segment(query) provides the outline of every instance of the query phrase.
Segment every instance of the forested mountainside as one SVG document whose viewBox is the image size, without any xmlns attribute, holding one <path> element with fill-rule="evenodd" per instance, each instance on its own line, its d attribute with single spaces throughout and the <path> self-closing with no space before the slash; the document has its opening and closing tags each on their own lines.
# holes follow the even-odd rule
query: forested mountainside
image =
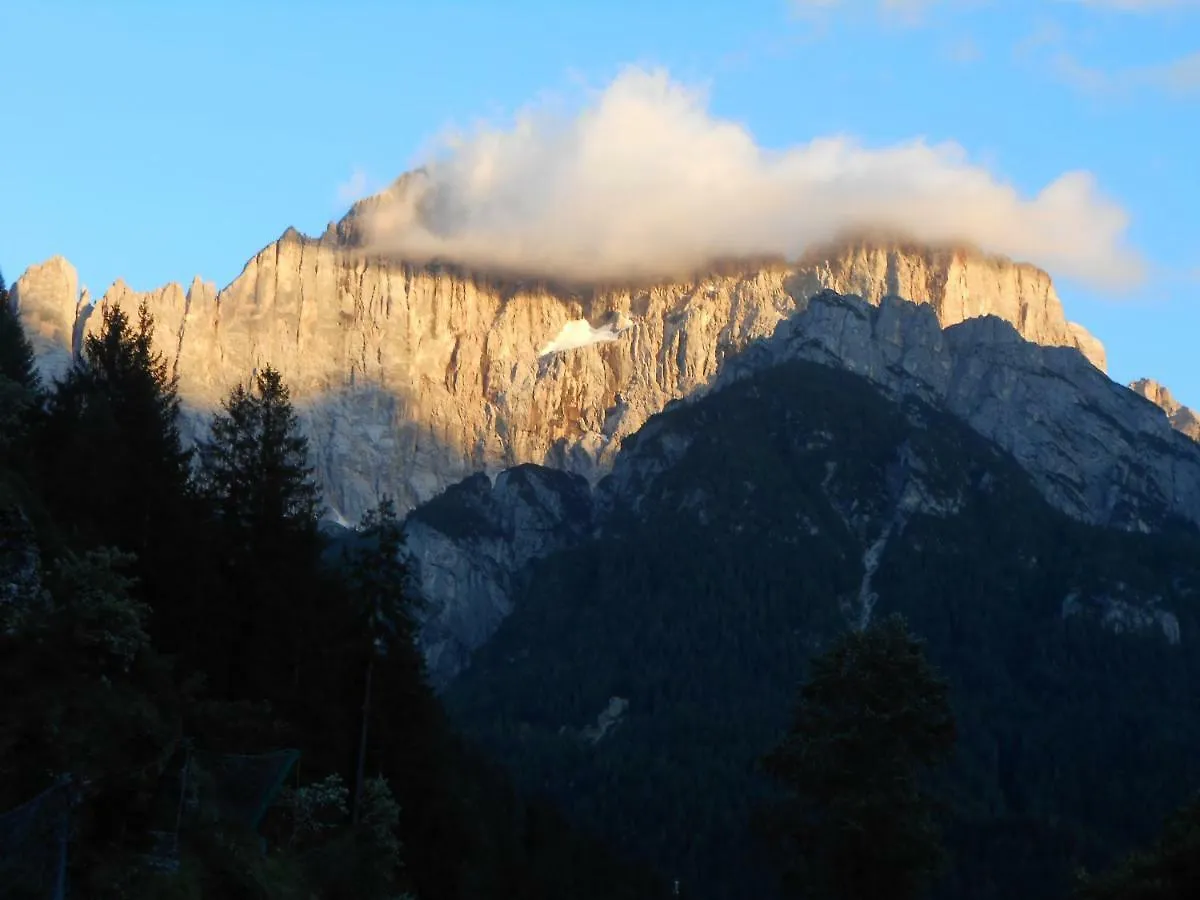
<svg viewBox="0 0 1200 900">
<path fill-rule="evenodd" d="M 1156 532 L 1178 522 L 1200 524 L 1200 444 L 1173 428 L 1161 406 L 1114 382 L 1071 348 L 1042 346 L 1026 340 L 1007 322 L 989 315 L 942 329 L 930 306 L 885 296 L 877 306 L 857 297 L 823 291 L 807 299 L 802 309 L 779 323 L 771 335 L 726 358 L 705 391 L 716 390 L 781 363 L 805 359 L 863 376 L 895 400 L 914 399 L 943 409 L 1012 456 L 1048 504 L 1080 521 L 1142 532 Z M 577 515 L 565 515 L 564 504 L 575 510 L 590 489 L 583 479 L 532 467 L 515 467 L 490 480 L 484 474 L 464 481 L 415 511 L 406 522 L 406 540 L 419 590 L 430 601 L 422 622 L 422 642 L 435 686 L 446 684 L 472 651 L 487 639 L 511 607 L 511 591 L 504 585 L 526 561 L 562 547 L 586 522 Z M 473 505 L 472 521 L 487 526 L 475 536 L 449 535 L 439 523 Z M 608 350 L 591 347 L 563 353 L 558 366 L 585 366 Z"/>
<path fill-rule="evenodd" d="M 945 898 L 1065 897 L 1076 867 L 1100 868 L 1155 833 L 1164 816 L 1200 787 L 1197 633 L 1200 626 L 1200 537 L 1191 525 L 1169 525 L 1154 536 L 1085 524 L 1051 507 L 1010 455 L 951 415 L 920 400 L 890 398 L 860 376 L 793 360 L 755 372 L 701 399 L 660 413 L 624 445 L 611 475 L 597 489 L 525 468 L 512 474 L 513 484 L 562 497 L 541 507 L 558 509 L 576 537 L 511 577 L 512 611 L 444 694 L 452 719 L 516 774 L 520 785 L 560 802 L 574 823 L 607 836 L 628 858 L 647 861 L 698 898 L 771 897 L 775 882 L 750 828 L 753 809 L 772 792 L 755 763 L 782 738 L 809 662 L 841 633 L 897 611 L 928 644 L 929 658 L 946 676 L 959 739 L 952 761 L 935 779 L 951 861 L 935 892 Z M 418 519 L 465 540 L 490 527 L 483 485 L 447 494 Z"/>
<path fill-rule="evenodd" d="M 398 560 L 399 520 L 389 500 L 370 510 L 350 548 L 331 546 L 318 527 L 322 504 L 286 382 L 269 366 L 229 393 L 194 455 L 181 448 L 176 385 L 154 343 L 151 312 L 112 305 L 60 381 L 39 380 L 31 345 L 0 281 L 0 897 L 13 898 L 210 898 L 225 900 L 461 898 L 661 897 L 666 889 L 651 873 L 624 863 L 566 825 L 552 807 L 522 798 L 503 773 L 456 737 L 428 686 L 413 638 L 405 573 Z"/>
<path fill-rule="evenodd" d="M 1150 835 L 1198 783 L 1193 687 L 1197 538 L 1193 526 L 1160 509 L 1153 535 L 1083 523 L 1050 504 L 1025 467 L 946 410 L 823 364 L 769 355 L 704 397 L 661 413 L 625 442 L 611 475 L 594 490 L 582 477 L 532 466 L 464 482 L 402 522 L 386 497 L 343 540 L 328 537 L 310 447 L 284 377 L 268 364 L 232 388 L 192 448 L 181 437 L 181 403 L 149 309 L 110 304 L 57 381 L 41 379 L 17 310 L 0 283 L 0 886 L 3 897 L 155 898 L 433 900 L 772 896 L 781 862 L 765 853 L 757 812 L 781 796 L 757 765 L 788 733 L 799 683 L 850 647 L 893 646 L 920 662 L 922 646 L 877 630 L 879 619 L 899 610 L 947 680 L 956 755 L 912 796 L 934 791 L 950 860 L 937 890 L 947 897 L 1066 897 L 1074 865 L 1102 866 Z M 538 552 L 495 559 L 496 632 L 441 699 L 430 689 L 415 632 L 426 614 L 404 564 L 437 563 L 400 548 L 418 524 L 453 541 L 540 533 Z M 1147 854 L 1082 889 L 1087 898 L 1138 898 L 1147 883 L 1183 885 L 1200 811 L 1191 805 Z M 872 771 L 893 772 L 895 760 L 875 750 L 907 739 L 885 722 L 884 743 L 861 742 L 847 796 L 876 803 Z M 882 656 L 871 678 L 850 666 L 838 716 L 855 732 L 865 709 L 854 693 L 902 677 Z M 899 700 L 929 705 L 919 683 Z"/>
</svg>

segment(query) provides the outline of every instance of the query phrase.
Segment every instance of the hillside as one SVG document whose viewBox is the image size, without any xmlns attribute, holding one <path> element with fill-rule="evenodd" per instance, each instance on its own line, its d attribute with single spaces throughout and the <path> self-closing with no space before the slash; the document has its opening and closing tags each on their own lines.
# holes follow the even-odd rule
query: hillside
<svg viewBox="0 0 1200 900">
<path fill-rule="evenodd" d="M 598 828 L 628 854 L 653 861 L 665 876 L 682 878 L 691 897 L 769 896 L 770 876 L 749 839 L 749 809 L 763 790 L 752 764 L 780 735 L 807 659 L 839 630 L 896 610 L 905 614 L 951 682 L 961 741 L 952 770 L 940 787 L 949 806 L 954 865 L 942 887 L 943 896 L 961 898 L 1062 897 L 1075 864 L 1097 865 L 1147 835 L 1200 781 L 1193 748 L 1200 737 L 1200 719 L 1191 700 L 1197 664 L 1188 650 L 1200 625 L 1200 542 L 1194 530 L 1169 527 L 1154 537 L 1080 523 L 1050 507 L 1013 458 L 946 413 L 917 400 L 890 400 L 860 377 L 811 363 L 791 362 L 755 373 L 704 398 L 657 415 L 627 445 L 585 509 L 590 535 L 527 566 L 514 580 L 513 611 L 444 694 L 451 716 L 533 789 L 548 792 L 582 825 Z M 437 515 L 444 528 L 466 534 L 481 527 L 480 507 L 446 497 Z M 533 471 L 526 471 L 513 482 L 551 487 Z"/>
</svg>

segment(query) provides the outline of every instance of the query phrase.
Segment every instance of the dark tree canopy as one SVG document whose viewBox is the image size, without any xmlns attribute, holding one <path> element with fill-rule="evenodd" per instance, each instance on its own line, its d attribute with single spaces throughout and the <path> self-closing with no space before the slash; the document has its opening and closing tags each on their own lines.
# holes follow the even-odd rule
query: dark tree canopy
<svg viewBox="0 0 1200 900">
<path fill-rule="evenodd" d="M 162 353 L 154 349 L 154 320 L 143 302 L 133 323 L 118 303 L 103 308 L 101 329 L 85 339 L 81 356 L 51 393 L 39 455 L 45 488 L 56 511 L 78 508 L 81 513 L 70 517 L 88 540 L 106 543 L 134 553 L 148 565 L 168 531 L 179 526 L 186 513 L 180 505 L 188 493 L 190 453 L 184 451 L 178 426 L 179 404 L 176 381 Z"/>
<path fill-rule="evenodd" d="M 218 677 L 224 694 L 248 689 L 252 696 L 290 697 L 298 703 L 303 693 L 301 673 L 310 659 L 309 648 L 318 644 L 318 622 L 330 607 L 320 569 L 322 542 L 318 529 L 319 493 L 308 458 L 308 444 L 291 403 L 289 391 L 280 374 L 269 365 L 255 376 L 250 387 L 236 385 L 212 421 L 210 438 L 199 445 L 199 487 L 213 517 L 215 547 L 219 557 L 223 585 L 214 605 L 229 622 L 236 623 L 234 640 L 227 646 L 228 660 Z"/>
<path fill-rule="evenodd" d="M 364 514 L 357 530 L 355 545 L 345 552 L 346 578 L 356 607 L 365 624 L 365 633 L 369 635 L 374 648 L 384 656 L 397 643 L 409 642 L 415 638 L 414 605 L 415 599 L 410 590 L 408 571 L 402 557 L 404 541 L 401 518 L 397 515 L 394 500 L 386 497 Z"/>
<path fill-rule="evenodd" d="M 1192 900 L 1200 895 L 1200 796 L 1196 796 L 1169 818 L 1160 837 L 1148 848 L 1132 853 L 1110 871 L 1100 875 L 1081 876 L 1075 892 L 1075 900 Z"/>
<path fill-rule="evenodd" d="M 35 365 L 33 349 L 26 335 L 13 301 L 0 274 L 0 458 L 23 470 L 27 468 L 29 447 L 28 440 L 31 427 L 40 407 L 41 385 Z"/>
<path fill-rule="evenodd" d="M 272 542 L 315 535 L 320 506 L 319 493 L 309 461 L 307 440 L 300 430 L 288 388 L 279 372 L 269 365 L 256 374 L 249 389 L 239 383 L 224 402 L 222 411 L 212 421 L 210 438 L 199 445 L 201 487 L 226 527 L 240 532 L 260 549 L 268 549 Z"/>
<path fill-rule="evenodd" d="M 14 302 L 11 297 L 2 274 L 0 274 L 0 382 L 7 380 L 29 391 L 36 392 L 40 386 L 33 349 L 23 328 Z"/>
<path fill-rule="evenodd" d="M 787 882 L 799 896 L 837 900 L 906 899 L 918 896 L 941 862 L 942 849 L 934 818 L 935 805 L 922 786 L 922 773 L 947 759 L 955 742 L 955 726 L 948 700 L 948 687 L 928 662 L 921 643 L 910 634 L 903 619 L 895 615 L 862 631 L 849 631 L 812 662 L 810 678 L 801 688 L 792 726 L 784 741 L 762 761 L 765 771 L 785 788 L 788 801 L 770 817 L 773 833 L 783 851 Z"/>
</svg>

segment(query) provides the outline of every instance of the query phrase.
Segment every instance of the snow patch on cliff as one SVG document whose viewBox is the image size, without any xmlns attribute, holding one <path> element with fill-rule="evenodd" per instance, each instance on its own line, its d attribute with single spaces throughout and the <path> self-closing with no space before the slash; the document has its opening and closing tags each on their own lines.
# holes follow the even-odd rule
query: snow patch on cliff
<svg viewBox="0 0 1200 900">
<path fill-rule="evenodd" d="M 632 326 L 632 320 L 623 315 L 616 322 L 608 323 L 599 327 L 594 327 L 585 319 L 572 320 L 566 323 L 555 338 L 538 351 L 539 358 L 556 353 L 580 348 L 596 344 L 615 341 Z"/>
</svg>

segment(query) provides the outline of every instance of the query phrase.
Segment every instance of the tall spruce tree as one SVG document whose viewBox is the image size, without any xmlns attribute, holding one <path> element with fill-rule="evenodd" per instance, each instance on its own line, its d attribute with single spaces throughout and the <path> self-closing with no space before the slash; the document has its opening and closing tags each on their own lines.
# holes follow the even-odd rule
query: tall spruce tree
<svg viewBox="0 0 1200 900">
<path fill-rule="evenodd" d="M 346 555 L 345 578 L 356 617 L 361 624 L 361 633 L 364 644 L 363 685 L 360 735 L 356 762 L 352 814 L 357 823 L 361 813 L 372 708 L 372 693 L 376 664 L 392 654 L 412 654 L 415 628 L 412 595 L 409 589 L 407 568 L 401 557 L 403 541 L 402 523 L 396 513 L 394 501 L 386 497 L 364 515 L 358 529 L 358 544 Z"/>
<path fill-rule="evenodd" d="M 134 595 L 153 610 L 150 627 L 161 649 L 174 655 L 191 640 L 189 624 L 203 605 L 209 584 L 195 494 L 191 486 L 190 452 L 183 449 L 179 426 L 180 405 L 176 380 L 164 355 L 154 347 L 154 318 L 144 301 L 133 321 L 118 302 L 102 308 L 100 329 L 86 338 L 80 354 L 61 381 L 52 387 L 36 430 L 34 470 L 49 511 L 70 544 L 82 548 L 108 545 L 133 554 Z"/>
<path fill-rule="evenodd" d="M 925 658 L 922 644 L 909 633 L 904 620 L 896 615 L 864 630 L 847 632 L 829 650 L 812 661 L 810 679 L 802 686 L 791 729 L 783 742 L 762 760 L 765 771 L 784 787 L 788 799 L 767 816 L 769 831 L 783 855 L 786 887 L 796 895 L 817 900 L 910 900 L 920 895 L 942 860 L 942 849 L 934 818 L 935 806 L 920 782 L 923 771 L 946 760 L 955 742 L 955 726 L 948 700 L 948 687 Z"/>
<path fill-rule="evenodd" d="M 39 453 L 44 489 L 54 509 L 64 521 L 72 521 L 85 544 L 109 544 L 138 555 L 138 575 L 145 580 L 169 534 L 186 520 L 190 476 L 189 453 L 183 449 L 178 425 L 179 405 L 176 382 L 163 355 L 153 348 L 154 321 L 144 302 L 134 324 L 118 303 L 104 308 L 100 332 L 87 336 L 81 356 L 51 392 Z"/>
<path fill-rule="evenodd" d="M 1169 817 L 1160 835 L 1149 847 L 1135 851 L 1119 862 L 1111 871 L 1097 875 L 1080 874 L 1074 892 L 1074 900 L 1190 900 L 1200 896 L 1200 795 L 1196 795 Z"/>
<path fill-rule="evenodd" d="M 33 348 L 26 335 L 16 309 L 3 278 L 0 273 L 0 464 L 24 468 L 28 460 L 28 438 L 39 403 L 41 384 L 36 368 Z"/>
<path fill-rule="evenodd" d="M 278 371 L 268 365 L 254 377 L 251 390 L 241 383 L 235 387 L 212 422 L 210 438 L 199 445 L 200 485 L 227 531 L 242 538 L 246 549 L 258 554 L 291 551 L 297 541 L 307 546 L 315 545 L 321 497 L 310 466 L 307 439 L 301 433 L 288 388 Z"/>
<path fill-rule="evenodd" d="M 20 321 L 18 313 L 2 274 L 0 274 L 0 379 L 5 379 L 32 393 L 36 393 L 40 387 L 40 380 L 36 369 L 34 352 Z"/>
<path fill-rule="evenodd" d="M 285 704 L 301 697 L 301 674 L 309 647 L 319 640 L 320 591 L 326 582 L 319 563 L 323 544 L 318 525 L 320 495 L 309 464 L 307 440 L 300 430 L 287 386 L 278 371 L 269 366 L 256 374 L 250 387 L 237 385 L 212 421 L 210 437 L 199 444 L 199 487 L 213 514 L 224 587 L 217 617 L 210 622 L 211 656 L 224 652 L 224 665 L 210 673 L 228 699 L 271 699 Z"/>
</svg>

